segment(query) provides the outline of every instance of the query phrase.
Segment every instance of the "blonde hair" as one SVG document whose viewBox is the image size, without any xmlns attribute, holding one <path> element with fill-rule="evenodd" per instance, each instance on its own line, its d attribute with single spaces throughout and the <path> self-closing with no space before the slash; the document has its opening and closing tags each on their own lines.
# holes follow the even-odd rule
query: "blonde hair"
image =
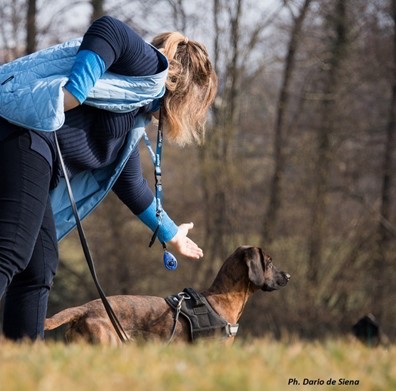
<svg viewBox="0 0 396 391">
<path fill-rule="evenodd" d="M 208 110 L 214 99 L 217 91 L 217 77 L 210 61 L 206 48 L 197 41 L 190 40 L 179 32 L 168 32 L 158 35 L 153 39 L 152 44 L 163 52 L 169 62 L 169 67 L 166 87 L 167 91 L 163 103 L 164 126 L 167 137 L 180 145 L 190 144 L 194 141 L 200 144 L 204 140 L 206 118 Z"/>
</svg>

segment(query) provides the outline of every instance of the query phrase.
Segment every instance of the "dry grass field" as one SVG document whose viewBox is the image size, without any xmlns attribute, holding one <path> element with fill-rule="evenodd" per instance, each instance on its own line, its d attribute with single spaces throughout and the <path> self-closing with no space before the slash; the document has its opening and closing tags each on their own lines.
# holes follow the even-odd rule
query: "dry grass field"
<svg viewBox="0 0 396 391">
<path fill-rule="evenodd" d="M 232 347 L 224 347 L 217 343 L 186 345 L 131 344 L 120 348 L 114 348 L 74 344 L 68 345 L 58 342 L 14 344 L 0 340 L 0 391 L 81 391 L 108 390 L 121 391 L 125 390 L 176 391 L 234 391 L 332 390 L 387 391 L 396 390 L 396 347 L 392 345 L 388 347 L 369 348 L 357 342 L 348 340 L 330 340 L 321 342 L 275 341 L 268 339 L 259 339 L 235 343 Z"/>
</svg>

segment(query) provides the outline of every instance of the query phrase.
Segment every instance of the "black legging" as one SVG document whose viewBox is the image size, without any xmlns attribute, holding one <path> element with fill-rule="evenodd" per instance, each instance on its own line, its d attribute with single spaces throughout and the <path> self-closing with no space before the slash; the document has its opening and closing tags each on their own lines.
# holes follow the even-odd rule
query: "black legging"
<svg viewBox="0 0 396 391">
<path fill-rule="evenodd" d="M 51 168 L 46 159 L 30 148 L 31 140 L 29 132 L 24 130 L 14 132 L 6 139 L 0 142 L 0 298 L 5 294 L 3 331 L 6 337 L 15 340 L 27 337 L 31 339 L 44 338 L 44 322 L 46 314 L 49 293 L 58 263 L 58 253 L 55 226 L 49 196 L 49 188 L 51 177 Z"/>
</svg>

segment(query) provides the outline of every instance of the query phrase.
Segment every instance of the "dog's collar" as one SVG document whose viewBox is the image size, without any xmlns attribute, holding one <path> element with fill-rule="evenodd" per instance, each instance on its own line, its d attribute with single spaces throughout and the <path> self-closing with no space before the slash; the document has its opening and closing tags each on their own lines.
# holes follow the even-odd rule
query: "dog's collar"
<svg viewBox="0 0 396 391">
<path fill-rule="evenodd" d="M 165 298 L 166 302 L 174 309 L 176 310 L 176 314 L 181 313 L 184 317 L 188 319 L 190 326 L 190 336 L 192 341 L 193 341 L 199 338 L 212 338 L 221 335 L 226 338 L 235 337 L 238 331 L 239 324 L 232 324 L 223 318 L 216 312 L 203 295 L 202 295 L 191 288 L 186 288 L 178 294 L 169 296 Z"/>
</svg>

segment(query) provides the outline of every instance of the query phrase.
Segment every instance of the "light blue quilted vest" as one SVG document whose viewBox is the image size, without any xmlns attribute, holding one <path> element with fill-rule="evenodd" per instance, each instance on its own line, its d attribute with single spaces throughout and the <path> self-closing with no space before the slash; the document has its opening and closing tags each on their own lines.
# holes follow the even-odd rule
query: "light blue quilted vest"
<svg viewBox="0 0 396 391">
<path fill-rule="evenodd" d="M 62 127 L 65 120 L 62 88 L 67 82 L 81 39 L 75 39 L 23 57 L 4 65 L 0 66 L 0 116 L 19 126 L 40 131 L 55 131 Z M 155 75 L 147 76 L 125 76 L 107 72 L 98 80 L 84 103 L 102 109 L 115 112 L 130 112 L 164 96 L 168 65 L 166 57 L 158 51 L 159 57 L 164 64 L 165 70 Z M 138 116 L 133 127 L 129 132 L 125 143 L 115 163 L 103 168 L 82 172 L 74 176 L 71 182 L 80 217 L 85 218 L 104 198 L 111 189 L 126 163 L 130 155 L 144 134 L 148 121 L 145 116 Z M 51 198 L 58 240 L 61 239 L 75 227 L 75 221 L 67 194 L 65 182 L 62 178 L 59 184 L 51 193 Z"/>
</svg>

